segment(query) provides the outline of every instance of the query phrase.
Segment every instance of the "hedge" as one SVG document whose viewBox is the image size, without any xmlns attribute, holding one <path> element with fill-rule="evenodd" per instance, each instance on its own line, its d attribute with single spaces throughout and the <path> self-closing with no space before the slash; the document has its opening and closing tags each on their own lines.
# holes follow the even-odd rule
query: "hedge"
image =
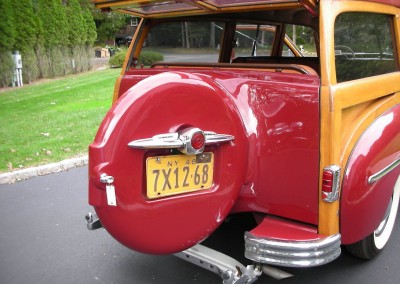
<svg viewBox="0 0 400 284">
<path fill-rule="evenodd" d="M 138 61 L 138 65 L 144 64 L 142 65 L 147 66 L 149 66 L 157 62 L 162 61 L 163 61 L 164 58 L 162 54 L 157 52 L 149 51 L 145 51 L 140 54 Z M 123 64 L 126 56 L 127 50 L 123 50 L 118 52 L 113 56 L 111 57 L 109 63 L 111 67 L 122 67 Z"/>
</svg>

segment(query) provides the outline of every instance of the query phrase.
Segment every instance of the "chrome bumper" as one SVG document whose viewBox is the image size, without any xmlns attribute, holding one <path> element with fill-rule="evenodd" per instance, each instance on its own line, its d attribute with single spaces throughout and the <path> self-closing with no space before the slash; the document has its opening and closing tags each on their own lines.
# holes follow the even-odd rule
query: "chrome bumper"
<svg viewBox="0 0 400 284">
<path fill-rule="evenodd" d="M 341 251 L 340 245 L 341 243 L 341 235 L 339 234 L 334 235 L 323 238 L 319 238 L 299 241 L 287 241 L 264 237 L 258 237 L 249 232 L 245 232 L 245 257 L 256 262 L 281 266 L 292 267 L 310 267 L 322 265 L 332 261 L 340 255 Z"/>
</svg>

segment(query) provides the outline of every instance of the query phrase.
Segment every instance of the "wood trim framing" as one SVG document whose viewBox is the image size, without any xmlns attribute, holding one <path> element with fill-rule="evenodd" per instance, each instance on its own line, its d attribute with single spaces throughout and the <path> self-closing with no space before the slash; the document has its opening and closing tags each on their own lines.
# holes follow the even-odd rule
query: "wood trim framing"
<svg viewBox="0 0 400 284">
<path fill-rule="evenodd" d="M 334 36 L 334 25 L 336 16 L 344 12 L 370 12 L 394 15 L 394 31 L 398 44 L 400 33 L 400 24 L 399 19 L 400 9 L 373 2 L 360 4 L 360 1 L 340 1 L 328 0 L 320 2 L 321 82 L 321 107 L 320 154 L 320 189 L 321 185 L 322 169 L 329 165 L 336 164 L 342 168 L 342 178 L 349 157 L 354 146 L 362 134 L 377 117 L 393 106 L 400 103 L 400 71 L 372 77 L 340 83 L 336 82 Z M 320 197 L 319 208 L 319 233 L 327 235 L 339 233 L 339 208 L 340 200 L 330 203 L 326 203 Z M 397 55 L 400 54 L 400 47 L 396 44 Z"/>
</svg>

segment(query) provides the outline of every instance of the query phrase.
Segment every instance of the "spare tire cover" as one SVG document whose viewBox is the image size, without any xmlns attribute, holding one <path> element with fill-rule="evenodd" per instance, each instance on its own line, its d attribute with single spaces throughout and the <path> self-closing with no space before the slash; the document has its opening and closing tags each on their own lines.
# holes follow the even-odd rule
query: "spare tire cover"
<svg viewBox="0 0 400 284">
<path fill-rule="evenodd" d="M 166 72 L 145 79 L 133 87 L 116 102 L 106 116 L 89 150 L 89 203 L 94 206 L 97 214 L 105 229 L 116 239 L 123 244 L 137 251 L 155 254 L 169 254 L 184 250 L 207 238 L 227 216 L 235 202 L 244 181 L 246 168 L 246 139 L 242 121 L 232 98 L 207 75 L 196 75 L 180 72 Z M 197 127 L 204 131 L 212 131 L 217 133 L 233 135 L 235 139 L 230 142 L 207 147 L 205 151 L 214 153 L 214 183 L 210 189 L 151 200 L 146 197 L 146 158 L 152 156 L 178 154 L 169 150 L 153 150 L 133 149 L 127 146 L 132 140 L 150 138 L 155 135 L 179 131 L 188 127 Z M 115 189 L 117 206 L 107 206 L 105 184 L 99 183 L 100 175 L 104 173 L 114 177 L 113 185 Z"/>
</svg>

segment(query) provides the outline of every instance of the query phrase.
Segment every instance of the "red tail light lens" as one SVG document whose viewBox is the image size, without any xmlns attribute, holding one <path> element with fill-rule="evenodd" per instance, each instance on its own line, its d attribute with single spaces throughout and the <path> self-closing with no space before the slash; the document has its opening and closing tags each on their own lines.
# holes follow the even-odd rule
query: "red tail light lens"
<svg viewBox="0 0 400 284">
<path fill-rule="evenodd" d="M 332 192 L 333 180 L 333 172 L 331 171 L 326 170 L 323 172 L 322 183 L 322 191 L 329 193 Z"/>
<path fill-rule="evenodd" d="M 204 147 L 205 143 L 205 137 L 203 133 L 198 132 L 193 135 L 191 139 L 191 143 L 192 147 L 196 150 L 198 150 Z"/>
<path fill-rule="evenodd" d="M 322 200 L 326 201 L 327 202 L 332 202 L 336 201 L 339 197 L 340 183 L 340 167 L 337 165 L 331 165 L 329 166 L 324 168 L 322 175 Z"/>
</svg>

